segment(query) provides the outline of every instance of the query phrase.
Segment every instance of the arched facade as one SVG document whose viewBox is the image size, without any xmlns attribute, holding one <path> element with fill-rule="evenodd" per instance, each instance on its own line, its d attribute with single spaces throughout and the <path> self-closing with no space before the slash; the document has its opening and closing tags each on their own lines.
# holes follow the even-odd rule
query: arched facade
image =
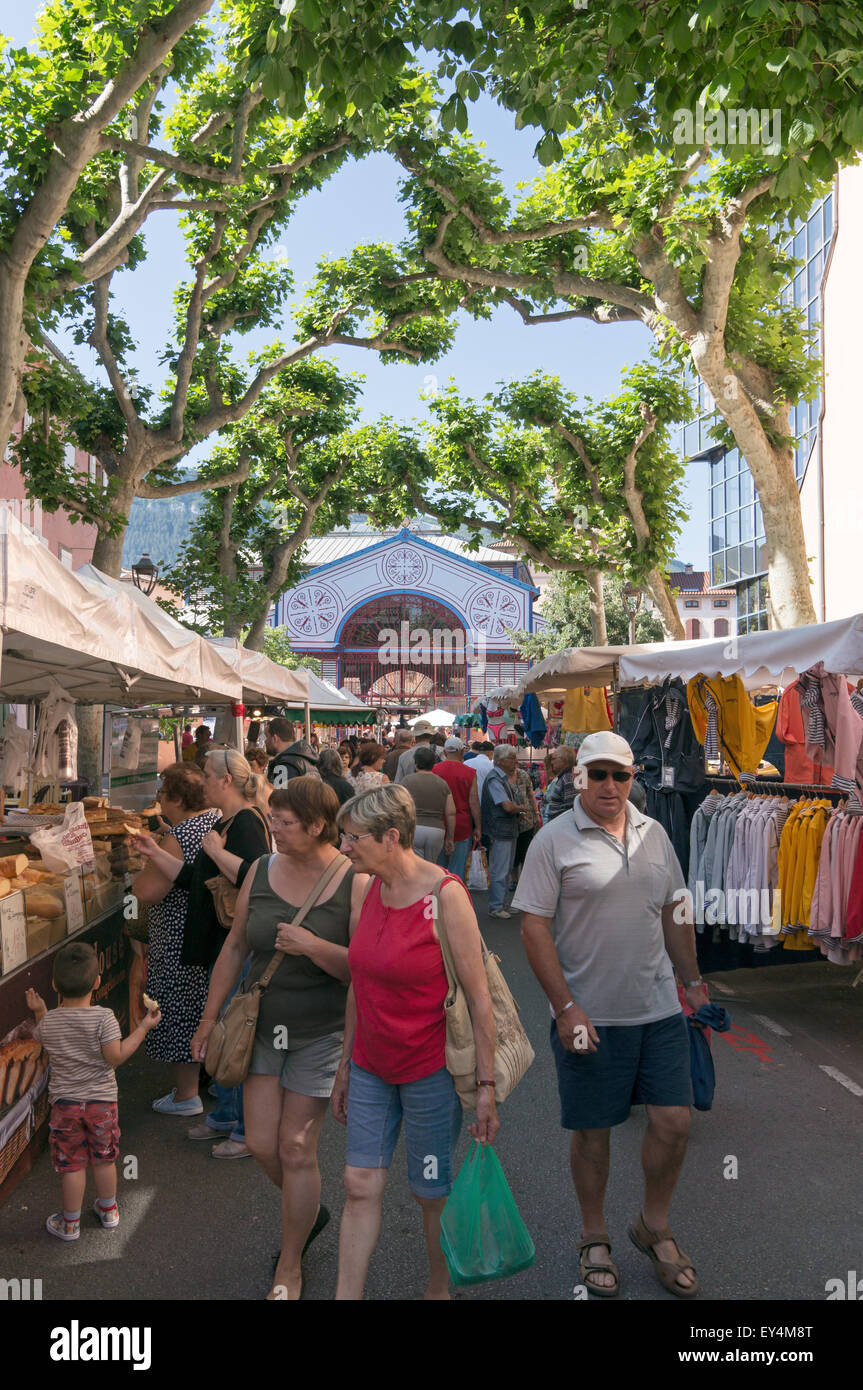
<svg viewBox="0 0 863 1390">
<path fill-rule="evenodd" d="M 532 604 L 538 594 L 522 564 L 509 554 L 483 549 L 494 565 L 478 563 L 455 537 L 435 536 L 436 542 L 404 528 L 381 539 L 369 535 L 368 544 L 357 544 L 357 536 L 347 531 L 319 539 L 319 553 L 336 554 L 336 559 L 314 566 L 297 586 L 279 600 L 276 620 L 286 626 L 293 652 L 320 657 L 325 678 L 351 691 L 365 702 L 427 709 L 437 704 L 456 713 L 467 712 L 472 698 L 486 690 L 515 682 L 527 667 L 513 646 L 509 630 L 536 630 Z"/>
</svg>

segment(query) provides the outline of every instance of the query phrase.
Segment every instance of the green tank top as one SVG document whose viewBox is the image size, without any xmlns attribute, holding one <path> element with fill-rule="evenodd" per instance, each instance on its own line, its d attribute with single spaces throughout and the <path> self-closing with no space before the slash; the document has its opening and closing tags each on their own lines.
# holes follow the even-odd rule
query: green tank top
<svg viewBox="0 0 863 1390">
<path fill-rule="evenodd" d="M 305 956 L 287 955 L 282 961 L 261 999 L 256 1041 L 274 1048 L 277 1028 L 287 1028 L 287 1050 L 294 1050 L 329 1034 L 343 1030 L 348 985 L 321 969 Z M 269 868 L 274 856 L 260 858 L 256 867 L 250 894 L 246 932 L 248 945 L 253 955 L 246 989 L 259 979 L 273 955 L 278 924 L 293 921 L 299 908 L 280 897 L 269 884 Z M 328 900 L 312 908 L 301 925 L 320 938 L 340 946 L 348 947 L 353 868 L 349 868 Z"/>
</svg>

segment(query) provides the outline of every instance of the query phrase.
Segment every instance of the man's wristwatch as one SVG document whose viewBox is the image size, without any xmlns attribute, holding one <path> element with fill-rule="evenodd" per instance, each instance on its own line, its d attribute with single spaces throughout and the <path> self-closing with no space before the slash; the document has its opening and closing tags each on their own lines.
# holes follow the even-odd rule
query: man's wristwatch
<svg viewBox="0 0 863 1390">
<path fill-rule="evenodd" d="M 553 1015 L 556 1021 L 567 1011 L 574 1006 L 574 1000 L 570 1000 L 564 1007 Z"/>
<path fill-rule="evenodd" d="M 704 981 L 702 977 L 699 976 L 695 981 L 685 982 L 684 987 L 688 989 L 704 985 Z"/>
</svg>

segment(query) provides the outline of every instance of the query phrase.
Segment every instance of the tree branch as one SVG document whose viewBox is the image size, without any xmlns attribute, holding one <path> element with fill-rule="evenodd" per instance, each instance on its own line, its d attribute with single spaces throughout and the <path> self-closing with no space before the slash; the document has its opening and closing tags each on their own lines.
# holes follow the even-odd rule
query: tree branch
<svg viewBox="0 0 863 1390">
<path fill-rule="evenodd" d="M 142 427 L 140 418 L 132 400 L 128 386 L 109 343 L 107 333 L 107 316 L 111 275 L 100 278 L 93 285 L 94 326 L 87 341 L 98 353 L 131 436 L 140 434 Z"/>
<path fill-rule="evenodd" d="M 235 467 L 223 473 L 211 476 L 194 478 L 177 483 L 155 484 L 144 481 L 139 484 L 136 495 L 147 499 L 172 498 L 191 493 L 216 489 L 228 485 L 239 484 L 249 479 L 250 461 L 248 452 L 244 451 Z"/>
</svg>

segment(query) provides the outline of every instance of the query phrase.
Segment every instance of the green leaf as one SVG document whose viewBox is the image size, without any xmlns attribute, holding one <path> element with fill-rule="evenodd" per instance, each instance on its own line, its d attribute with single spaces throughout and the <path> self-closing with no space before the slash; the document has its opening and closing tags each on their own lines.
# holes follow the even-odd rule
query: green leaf
<svg viewBox="0 0 863 1390">
<path fill-rule="evenodd" d="M 773 50 L 766 60 L 765 65 L 768 71 L 775 73 L 779 73 L 789 60 L 789 50 L 778 48 Z"/>
<path fill-rule="evenodd" d="M 559 161 L 563 156 L 563 150 L 559 138 L 553 131 L 548 131 L 538 143 L 534 152 L 535 156 L 543 167 L 547 167 Z"/>
</svg>

